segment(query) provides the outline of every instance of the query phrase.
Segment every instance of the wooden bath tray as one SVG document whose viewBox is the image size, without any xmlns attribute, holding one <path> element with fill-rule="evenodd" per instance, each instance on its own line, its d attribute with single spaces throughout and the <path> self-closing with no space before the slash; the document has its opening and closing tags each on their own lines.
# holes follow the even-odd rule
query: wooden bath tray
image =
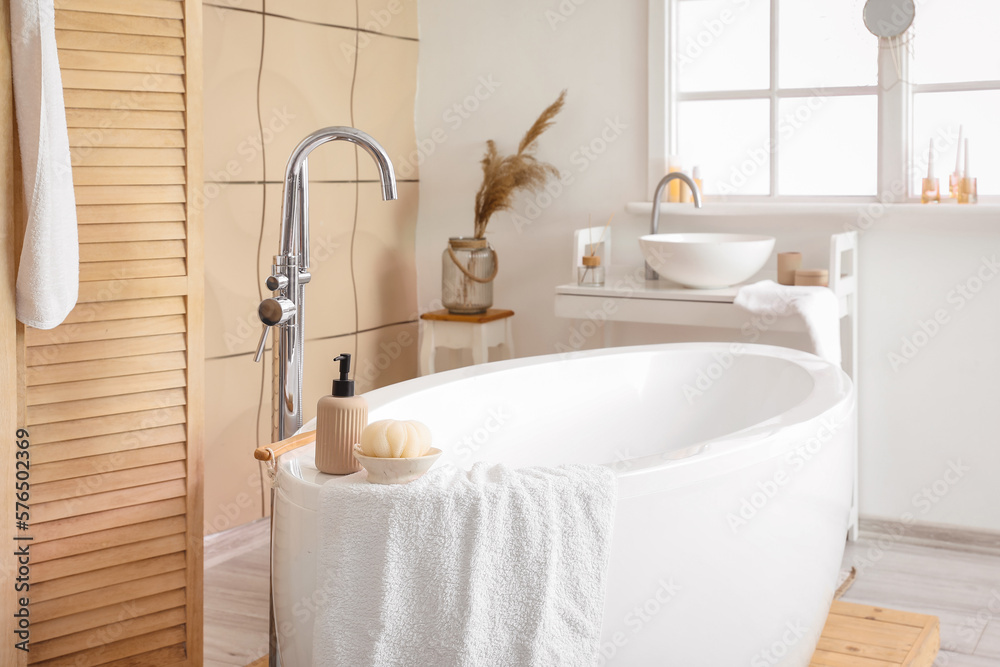
<svg viewBox="0 0 1000 667">
<path fill-rule="evenodd" d="M 939 622 L 937 617 L 839 601 L 834 601 L 810 667 L 930 667 L 937 656 L 940 644 Z"/>
</svg>

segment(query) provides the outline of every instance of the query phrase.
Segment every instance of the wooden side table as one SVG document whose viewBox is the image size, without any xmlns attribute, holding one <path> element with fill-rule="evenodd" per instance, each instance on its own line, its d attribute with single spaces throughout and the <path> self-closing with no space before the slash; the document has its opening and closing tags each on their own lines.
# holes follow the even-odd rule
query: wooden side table
<svg viewBox="0 0 1000 667">
<path fill-rule="evenodd" d="M 422 314 L 422 338 L 419 365 L 420 376 L 435 373 L 435 359 L 437 347 L 443 347 L 454 349 L 471 349 L 474 365 L 488 362 L 488 348 L 501 345 L 506 348 L 508 358 L 514 358 L 514 348 L 512 330 L 512 317 L 515 311 L 490 308 L 484 313 L 476 315 L 451 314 L 445 309 Z"/>
</svg>

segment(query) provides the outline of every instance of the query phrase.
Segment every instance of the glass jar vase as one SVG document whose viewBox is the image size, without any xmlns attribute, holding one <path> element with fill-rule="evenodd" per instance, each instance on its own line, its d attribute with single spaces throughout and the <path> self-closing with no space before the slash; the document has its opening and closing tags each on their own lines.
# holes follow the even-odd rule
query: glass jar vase
<svg viewBox="0 0 1000 667">
<path fill-rule="evenodd" d="M 454 237 L 449 239 L 449 243 L 442 255 L 442 303 L 449 312 L 457 314 L 482 314 L 493 305 L 493 280 L 497 274 L 498 266 L 496 254 L 485 239 Z"/>
</svg>

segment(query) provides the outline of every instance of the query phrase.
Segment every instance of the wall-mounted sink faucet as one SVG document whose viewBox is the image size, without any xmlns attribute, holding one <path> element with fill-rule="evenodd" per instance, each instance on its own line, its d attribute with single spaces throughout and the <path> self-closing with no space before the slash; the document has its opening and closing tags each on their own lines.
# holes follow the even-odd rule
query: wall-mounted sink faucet
<svg viewBox="0 0 1000 667">
<path fill-rule="evenodd" d="M 259 362 L 262 358 L 270 328 L 277 327 L 274 345 L 275 353 L 273 438 L 277 441 L 289 437 L 302 426 L 302 392 L 304 345 L 304 287 L 311 279 L 309 268 L 308 156 L 317 147 L 331 141 L 347 141 L 362 147 L 375 161 L 380 174 L 383 200 L 397 199 L 396 183 L 393 166 L 384 148 L 365 132 L 349 127 L 330 127 L 318 131 L 305 138 L 291 154 L 285 174 L 279 254 L 275 256 L 271 274 L 265 281 L 266 287 L 274 293 L 259 304 L 258 314 L 264 326 L 257 350 L 255 360 Z"/>
<path fill-rule="evenodd" d="M 693 195 L 693 200 L 695 208 L 702 208 L 702 202 L 700 190 L 696 183 L 688 176 L 681 172 L 671 172 L 664 177 L 657 185 L 654 195 L 650 230 L 650 234 L 657 234 L 659 225 L 660 205 L 663 193 L 670 181 L 677 179 L 681 180 L 688 185 Z M 659 280 L 659 275 L 647 261 L 645 264 L 645 280 Z"/>
</svg>

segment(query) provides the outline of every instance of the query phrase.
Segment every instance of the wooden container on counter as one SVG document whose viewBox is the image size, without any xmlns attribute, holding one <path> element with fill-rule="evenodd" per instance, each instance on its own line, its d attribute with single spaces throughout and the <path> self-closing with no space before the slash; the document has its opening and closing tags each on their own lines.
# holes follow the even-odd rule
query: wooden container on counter
<svg viewBox="0 0 1000 667">
<path fill-rule="evenodd" d="M 799 252 L 783 252 L 777 254 L 777 282 L 782 285 L 795 285 L 795 273 L 801 267 L 802 261 L 802 254 Z"/>
<path fill-rule="evenodd" d="M 828 270 L 822 269 L 800 269 L 795 271 L 794 285 L 799 286 L 818 286 L 827 287 L 829 283 L 829 274 Z"/>
</svg>

